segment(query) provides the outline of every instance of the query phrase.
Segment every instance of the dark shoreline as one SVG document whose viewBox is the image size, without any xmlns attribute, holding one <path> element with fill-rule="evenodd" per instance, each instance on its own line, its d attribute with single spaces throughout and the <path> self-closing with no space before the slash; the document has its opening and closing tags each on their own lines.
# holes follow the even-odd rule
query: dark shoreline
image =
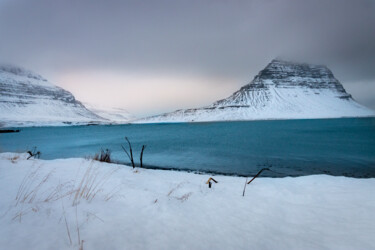
<svg viewBox="0 0 375 250">
<path fill-rule="evenodd" d="M 21 131 L 18 129 L 14 130 L 10 129 L 6 129 L 4 130 L 0 130 L 0 133 L 16 133 Z"/>
<path fill-rule="evenodd" d="M 225 176 L 240 177 L 249 178 L 254 177 L 258 170 L 252 174 L 247 175 L 235 173 L 230 173 L 218 171 L 211 170 L 196 170 L 185 168 L 167 167 L 143 164 L 143 169 L 157 170 L 168 171 L 173 171 L 191 173 L 202 175 Z M 305 176 L 316 175 L 326 175 L 338 177 L 344 177 L 360 179 L 367 179 L 374 178 L 371 174 L 367 174 L 358 176 L 348 173 L 338 174 L 331 173 L 330 171 L 327 171 L 320 173 L 293 174 L 280 173 L 272 170 L 272 167 L 273 166 L 268 166 L 271 170 L 270 172 L 265 171 L 265 172 L 257 178 L 279 178 L 292 177 L 292 178 Z M 113 161 L 112 163 L 126 166 L 131 167 L 130 162 L 117 161 Z M 140 168 L 139 164 L 135 164 L 136 168 Z M 263 168 L 264 166 L 260 167 L 259 166 L 259 170 Z"/>
</svg>

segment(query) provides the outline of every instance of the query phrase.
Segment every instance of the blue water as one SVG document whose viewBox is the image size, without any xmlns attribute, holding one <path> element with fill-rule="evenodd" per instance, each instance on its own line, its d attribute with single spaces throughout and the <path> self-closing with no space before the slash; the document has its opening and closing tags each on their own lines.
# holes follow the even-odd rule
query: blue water
<svg viewBox="0 0 375 250">
<path fill-rule="evenodd" d="M 127 145 L 123 137 L 127 136 L 133 144 L 136 164 L 138 163 L 140 150 L 143 144 L 147 145 L 144 155 L 144 164 L 150 168 L 176 169 L 246 176 L 255 175 L 262 167 L 270 167 L 274 172 L 264 172 L 263 176 L 297 176 L 315 174 L 326 174 L 359 177 L 375 177 L 375 118 L 354 118 L 350 119 L 281 120 L 271 121 L 226 122 L 198 123 L 160 124 L 143 124 L 96 126 L 40 127 L 21 128 L 19 133 L 0 134 L 0 151 L 16 151 L 23 152 L 35 146 L 42 152 L 41 158 L 48 159 L 92 156 L 101 149 L 109 148 L 112 152 L 112 158 L 120 162 L 129 162 L 120 145 Z"/>
</svg>

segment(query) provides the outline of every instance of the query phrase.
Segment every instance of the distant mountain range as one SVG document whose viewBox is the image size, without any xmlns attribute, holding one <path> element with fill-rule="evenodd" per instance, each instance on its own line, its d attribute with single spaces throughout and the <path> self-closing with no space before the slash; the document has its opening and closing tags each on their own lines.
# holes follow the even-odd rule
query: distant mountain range
<svg viewBox="0 0 375 250">
<path fill-rule="evenodd" d="M 313 65 L 301 63 L 296 63 L 280 60 L 274 60 L 262 70 L 255 77 L 251 82 L 240 89 L 227 98 L 216 102 L 206 107 L 179 110 L 172 112 L 146 118 L 136 121 L 142 123 L 177 122 L 225 121 L 236 120 L 281 119 L 327 118 L 352 117 L 360 117 L 375 116 L 374 111 L 361 105 L 354 100 L 351 95 L 347 93 L 341 83 L 335 78 L 333 74 L 326 66 L 320 65 Z"/>
<path fill-rule="evenodd" d="M 86 106 L 80 102 L 69 92 L 54 85 L 39 75 L 24 69 L 12 66 L 0 66 L 0 127 L 44 125 L 62 125 L 126 123 L 130 122 L 143 123 L 221 121 L 272 119 L 336 118 L 341 117 L 360 117 L 375 116 L 375 112 L 359 104 L 345 90 L 341 84 L 327 67 L 320 65 L 313 65 L 296 63 L 280 60 L 273 60 L 248 84 L 244 86 L 227 98 L 216 102 L 206 107 L 180 110 L 137 120 L 125 110 L 120 108 L 103 108 L 87 104 Z"/>
<path fill-rule="evenodd" d="M 101 110 L 96 113 L 97 110 L 92 107 L 88 109 L 69 92 L 61 88 L 54 85 L 39 75 L 21 68 L 12 66 L 2 65 L 0 68 L 0 126 L 22 126 L 45 125 L 83 124 L 98 123 L 126 122 L 126 116 L 118 114 L 126 112 L 117 110 L 114 115 L 111 110 L 107 111 Z"/>
<path fill-rule="evenodd" d="M 113 107 L 107 107 L 95 105 L 87 103 L 84 103 L 85 107 L 89 110 L 103 118 L 111 122 L 118 123 L 128 123 L 136 119 L 133 115 L 129 113 L 126 109 Z"/>
</svg>

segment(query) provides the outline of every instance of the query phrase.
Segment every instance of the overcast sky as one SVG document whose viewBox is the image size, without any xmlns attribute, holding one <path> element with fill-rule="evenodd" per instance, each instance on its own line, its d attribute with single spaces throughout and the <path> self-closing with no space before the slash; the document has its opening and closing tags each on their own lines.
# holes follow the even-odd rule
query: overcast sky
<svg viewBox="0 0 375 250">
<path fill-rule="evenodd" d="M 69 90 L 81 101 L 104 106 L 122 107 L 139 116 L 209 104 L 218 99 L 226 97 L 249 81 L 274 57 L 287 58 L 307 62 L 326 64 L 357 101 L 375 109 L 375 0 L 353 0 L 318 0 L 306 1 L 298 0 L 216 1 L 192 0 L 183 1 L 173 0 L 169 1 L 55 0 L 0 0 L 0 61 L 24 67 L 40 74 L 55 84 Z"/>
</svg>

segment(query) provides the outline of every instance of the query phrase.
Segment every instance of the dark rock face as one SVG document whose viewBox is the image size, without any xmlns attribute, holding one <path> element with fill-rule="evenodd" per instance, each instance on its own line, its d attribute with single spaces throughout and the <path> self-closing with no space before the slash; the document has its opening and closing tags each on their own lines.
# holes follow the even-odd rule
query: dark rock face
<svg viewBox="0 0 375 250">
<path fill-rule="evenodd" d="M 302 63 L 294 63 L 275 59 L 256 75 L 253 80 L 229 97 L 225 99 L 217 101 L 213 105 L 221 108 L 226 107 L 244 107 L 252 104 L 253 105 L 258 106 L 259 102 L 255 103 L 250 100 L 252 95 L 261 98 L 265 101 L 270 100 L 270 94 L 269 90 L 272 86 L 274 88 L 307 89 L 321 90 L 326 89 L 337 92 L 337 97 L 343 99 L 349 99 L 352 97 L 345 90 L 341 83 L 335 78 L 333 74 L 326 66 L 320 65 L 313 65 Z M 318 90 L 315 94 L 319 94 Z"/>
<path fill-rule="evenodd" d="M 266 80 L 270 81 L 278 87 L 291 87 L 298 86 L 318 89 L 327 88 L 331 89 L 335 89 L 339 92 L 344 93 L 347 93 L 339 81 L 335 78 L 333 74 L 326 66 L 322 65 L 314 65 L 297 63 L 293 63 L 285 61 L 279 60 L 273 60 L 266 68 L 259 72 L 259 74 L 255 77 L 254 81 L 257 80 L 260 82 Z"/>
</svg>

